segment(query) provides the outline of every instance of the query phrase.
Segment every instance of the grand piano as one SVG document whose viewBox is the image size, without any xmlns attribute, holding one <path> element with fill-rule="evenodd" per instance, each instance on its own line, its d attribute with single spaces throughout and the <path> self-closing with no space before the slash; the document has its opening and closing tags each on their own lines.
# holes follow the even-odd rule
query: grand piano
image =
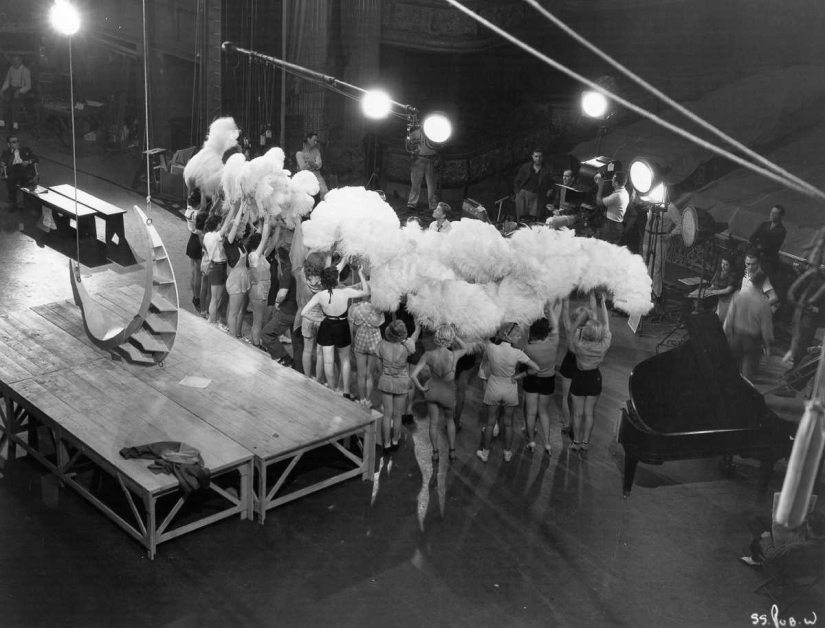
<svg viewBox="0 0 825 628">
<path fill-rule="evenodd" d="M 701 313 L 685 318 L 689 338 L 679 347 L 642 361 L 631 372 L 629 383 L 630 398 L 622 412 L 616 438 L 625 449 L 624 496 L 629 497 L 638 463 L 661 464 L 666 461 L 735 455 L 761 460 L 758 489 L 760 495 L 765 492 L 775 462 L 790 455 L 796 424 L 780 419 L 767 406 L 762 396 L 739 372 L 718 318 L 714 313 Z"/>
</svg>

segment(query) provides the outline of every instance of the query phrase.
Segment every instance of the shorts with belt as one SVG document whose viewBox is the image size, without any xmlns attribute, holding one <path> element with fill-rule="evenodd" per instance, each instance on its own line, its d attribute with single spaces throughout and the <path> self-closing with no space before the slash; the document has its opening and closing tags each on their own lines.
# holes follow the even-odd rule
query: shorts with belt
<svg viewBox="0 0 825 628">
<path fill-rule="evenodd" d="M 502 406 L 511 407 L 518 406 L 518 390 L 517 386 L 510 377 L 506 377 L 490 375 L 487 381 L 483 401 L 484 405 Z"/>
<path fill-rule="evenodd" d="M 190 237 L 187 243 L 186 250 L 186 254 L 190 259 L 200 261 L 203 256 L 203 249 L 201 245 L 199 237 L 196 233 L 190 233 Z"/>
<path fill-rule="evenodd" d="M 207 275 L 210 286 L 225 285 L 227 278 L 227 262 L 214 262 L 214 261 L 209 264 Z"/>
<path fill-rule="evenodd" d="M 537 375 L 527 375 L 523 383 L 523 389 L 525 393 L 536 393 L 540 395 L 550 395 L 554 394 L 555 388 L 555 375 L 541 377 Z"/>
<path fill-rule="evenodd" d="M 351 335 L 349 326 L 349 322 L 346 316 L 342 317 L 331 317 L 325 316 L 319 326 L 317 334 L 317 343 L 321 346 L 334 346 L 337 348 L 342 348 L 350 346 L 351 342 Z"/>
<path fill-rule="evenodd" d="M 581 397 L 586 396 L 597 396 L 601 394 L 602 390 L 602 376 L 600 370 L 598 368 L 590 370 L 578 370 L 572 379 L 570 391 L 572 395 Z"/>
</svg>

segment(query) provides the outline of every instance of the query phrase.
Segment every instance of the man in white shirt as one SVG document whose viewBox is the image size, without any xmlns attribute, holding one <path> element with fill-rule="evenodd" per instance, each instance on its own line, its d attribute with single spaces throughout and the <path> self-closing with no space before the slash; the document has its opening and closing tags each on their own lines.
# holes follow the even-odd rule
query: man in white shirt
<svg viewBox="0 0 825 628">
<path fill-rule="evenodd" d="M 430 223 L 429 230 L 445 234 L 451 232 L 451 223 L 447 218 L 451 208 L 447 203 L 439 202 L 432 214 L 434 221 Z"/>
<path fill-rule="evenodd" d="M 31 78 L 30 71 L 23 65 L 19 55 L 13 55 L 12 64 L 8 71 L 0 92 L 0 102 L 3 106 L 0 110 L 0 129 L 6 129 L 6 112 L 11 111 L 10 119 L 14 130 L 18 130 L 23 96 L 31 90 Z"/>
<path fill-rule="evenodd" d="M 616 171 L 612 177 L 613 191 L 609 196 L 603 196 L 602 177 L 598 172 L 594 178 L 597 187 L 596 202 L 598 206 L 605 208 L 605 219 L 601 229 L 601 239 L 618 245 L 623 235 L 623 221 L 630 199 L 629 194 L 625 188 L 627 181 L 627 174 L 621 171 Z"/>
<path fill-rule="evenodd" d="M 758 254 L 754 251 L 749 251 L 745 258 L 744 271 L 741 287 L 743 291 L 751 285 L 751 278 L 757 271 L 761 270 Z M 769 279 L 766 276 L 761 286 L 761 291 L 765 300 L 767 300 L 771 308 L 771 311 L 775 313 L 778 306 L 778 296 Z"/>
</svg>

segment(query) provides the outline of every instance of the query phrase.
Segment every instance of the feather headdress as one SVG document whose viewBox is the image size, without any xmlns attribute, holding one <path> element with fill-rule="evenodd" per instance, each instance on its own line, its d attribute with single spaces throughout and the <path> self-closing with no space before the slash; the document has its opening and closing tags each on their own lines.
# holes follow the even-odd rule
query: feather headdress
<svg viewBox="0 0 825 628">
<path fill-rule="evenodd" d="M 216 199 L 224 165 L 222 159 L 225 152 L 237 144 L 240 131 L 233 118 L 229 117 L 215 119 L 210 126 L 209 132 L 201 150 L 191 158 L 184 169 L 184 181 L 189 189 L 199 188 L 204 196 Z"/>
</svg>

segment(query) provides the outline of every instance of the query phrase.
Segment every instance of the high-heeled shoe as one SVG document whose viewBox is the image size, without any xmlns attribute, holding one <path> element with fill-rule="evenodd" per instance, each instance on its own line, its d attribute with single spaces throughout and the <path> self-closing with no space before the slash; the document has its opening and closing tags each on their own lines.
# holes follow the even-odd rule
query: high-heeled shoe
<svg viewBox="0 0 825 628">
<path fill-rule="evenodd" d="M 435 463 L 439 461 L 439 452 L 437 449 L 432 451 L 432 462 Z"/>
<path fill-rule="evenodd" d="M 455 448 L 450 448 L 449 451 L 449 460 L 451 461 L 455 461 L 457 457 L 456 451 Z"/>
<path fill-rule="evenodd" d="M 581 446 L 581 442 L 574 440 L 569 447 L 569 450 L 572 451 L 576 452 L 580 450 Z"/>
<path fill-rule="evenodd" d="M 579 450 L 582 455 L 586 455 L 589 447 L 589 442 L 587 441 L 582 441 L 580 445 L 580 446 Z"/>
</svg>

